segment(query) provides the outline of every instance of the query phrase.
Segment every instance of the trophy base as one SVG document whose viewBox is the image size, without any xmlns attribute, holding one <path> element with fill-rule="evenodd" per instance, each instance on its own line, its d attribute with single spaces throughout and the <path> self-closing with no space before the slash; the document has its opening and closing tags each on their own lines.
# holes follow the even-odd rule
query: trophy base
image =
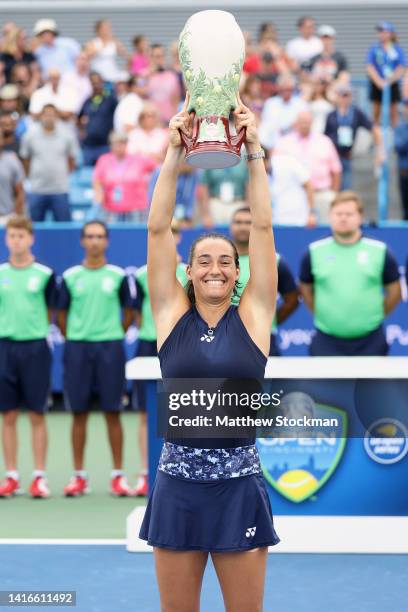
<svg viewBox="0 0 408 612">
<path fill-rule="evenodd" d="M 221 169 L 231 167 L 237 165 L 241 159 L 240 155 L 230 150 L 225 144 L 213 142 L 212 143 L 206 142 L 198 145 L 196 149 L 186 155 L 186 162 L 193 167 L 203 169 Z"/>
</svg>

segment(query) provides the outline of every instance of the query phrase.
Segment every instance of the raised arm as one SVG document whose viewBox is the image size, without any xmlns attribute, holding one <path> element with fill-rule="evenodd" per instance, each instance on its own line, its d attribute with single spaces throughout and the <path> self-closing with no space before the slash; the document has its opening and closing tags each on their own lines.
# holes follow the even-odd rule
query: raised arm
<svg viewBox="0 0 408 612">
<path fill-rule="evenodd" d="M 191 136 L 191 118 L 186 110 L 187 104 L 187 99 L 183 111 L 170 120 L 169 146 L 154 191 L 148 221 L 148 284 L 153 314 L 157 331 L 157 344 L 159 349 L 179 319 L 190 308 L 190 303 L 182 287 L 176 277 L 177 256 L 175 243 L 171 230 L 171 225 L 175 204 L 177 179 L 179 168 L 184 156 L 179 130 Z"/>
<path fill-rule="evenodd" d="M 245 325 L 250 336 L 265 355 L 269 355 L 270 331 L 275 311 L 277 290 L 277 266 L 275 248 L 272 226 L 272 216 L 268 181 L 263 158 L 248 161 L 249 177 L 250 206 L 252 221 L 249 242 L 250 279 L 242 295 L 239 307 L 239 314 Z M 251 111 L 241 103 L 239 107 L 234 111 L 237 130 L 246 127 L 246 148 L 249 155 L 262 151 L 257 133 L 255 117 Z"/>
</svg>

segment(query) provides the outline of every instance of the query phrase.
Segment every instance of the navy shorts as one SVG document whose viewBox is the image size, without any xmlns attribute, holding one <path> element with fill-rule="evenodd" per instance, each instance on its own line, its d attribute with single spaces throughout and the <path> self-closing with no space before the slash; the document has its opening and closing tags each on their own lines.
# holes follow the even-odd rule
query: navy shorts
<svg viewBox="0 0 408 612">
<path fill-rule="evenodd" d="M 175 477 L 157 470 L 156 478 L 141 527 L 139 537 L 147 541 L 149 545 L 174 550 L 199 550 L 213 552 L 224 552 L 243 551 L 276 544 L 280 541 L 274 529 L 271 505 L 263 476 L 259 474 L 211 482 L 193 481 Z"/>
<path fill-rule="evenodd" d="M 94 394 L 98 395 L 100 408 L 107 412 L 115 412 L 122 409 L 122 400 L 125 389 L 125 351 L 121 340 L 99 342 L 66 341 L 64 352 L 64 393 L 66 408 L 74 412 L 84 412 L 90 410 L 91 399 Z"/>
<path fill-rule="evenodd" d="M 360 338 L 345 339 L 329 335 L 317 330 L 312 339 L 310 347 L 310 356 L 386 356 L 389 351 L 389 346 L 387 343 L 383 327 L 381 326 L 367 335 Z"/>
<path fill-rule="evenodd" d="M 4 412 L 24 407 L 31 411 L 39 413 L 45 413 L 47 406 L 47 399 L 50 389 L 51 361 L 51 352 L 45 339 L 26 341 L 16 341 L 5 339 L 0 339 L 0 411 Z"/>
<path fill-rule="evenodd" d="M 132 410 L 141 411 L 145 412 L 147 408 L 147 395 L 146 391 L 147 381 L 141 380 L 136 380 L 133 385 L 132 394 Z M 156 341 L 139 340 L 136 352 L 135 357 L 157 357 L 157 342 Z"/>
</svg>

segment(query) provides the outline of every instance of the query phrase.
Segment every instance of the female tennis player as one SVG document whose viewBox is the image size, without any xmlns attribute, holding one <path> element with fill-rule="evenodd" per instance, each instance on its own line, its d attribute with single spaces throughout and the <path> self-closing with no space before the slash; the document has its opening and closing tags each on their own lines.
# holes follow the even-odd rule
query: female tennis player
<svg viewBox="0 0 408 612">
<path fill-rule="evenodd" d="M 187 113 L 187 105 L 170 121 L 170 143 L 155 189 L 148 222 L 148 266 L 149 288 L 156 327 L 159 356 L 163 378 L 224 378 L 263 379 L 269 350 L 271 325 L 275 309 L 277 286 L 277 271 L 268 186 L 254 115 L 240 102 L 234 113 L 236 129 L 246 128 L 246 146 L 248 157 L 252 222 L 249 244 L 250 279 L 243 293 L 238 307 L 231 306 L 231 298 L 239 276 L 238 255 L 234 244 L 223 235 L 213 234 L 201 237 L 192 245 L 187 273 L 189 280 L 188 292 L 184 290 L 176 278 L 177 255 L 171 225 L 175 201 L 178 167 L 184 156 L 179 131 L 191 136 L 192 116 Z M 181 444 L 168 441 L 164 443 L 156 478 L 139 536 L 154 547 L 156 569 L 163 612 L 199 612 L 203 573 L 210 553 L 212 558 L 222 591 L 227 612 L 257 612 L 262 610 L 267 553 L 267 547 L 280 541 L 274 530 L 271 507 L 262 474 L 254 438 L 196 439 Z"/>
</svg>

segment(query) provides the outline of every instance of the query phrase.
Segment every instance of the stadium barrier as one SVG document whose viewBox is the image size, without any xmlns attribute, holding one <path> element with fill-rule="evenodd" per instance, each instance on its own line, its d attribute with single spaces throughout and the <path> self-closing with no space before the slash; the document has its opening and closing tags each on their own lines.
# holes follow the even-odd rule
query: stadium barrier
<svg viewBox="0 0 408 612">
<path fill-rule="evenodd" d="M 258 439 L 257 443 L 276 521 L 276 526 L 282 542 L 273 552 L 360 553 L 408 553 L 408 491 L 406 486 L 408 471 L 408 358 L 269 358 L 265 375 L 289 396 L 312 398 L 316 414 L 340 414 L 344 427 L 340 437 L 313 437 Z M 157 358 L 136 358 L 127 363 L 127 379 L 148 380 L 149 474 L 152 487 L 162 442 L 157 435 L 157 412 L 156 381 L 160 379 L 160 370 Z M 144 510 L 139 506 L 127 518 L 127 549 L 132 552 L 148 551 L 149 547 L 137 537 Z M 364 425 L 362 433 L 358 433 L 358 423 Z"/>
</svg>

